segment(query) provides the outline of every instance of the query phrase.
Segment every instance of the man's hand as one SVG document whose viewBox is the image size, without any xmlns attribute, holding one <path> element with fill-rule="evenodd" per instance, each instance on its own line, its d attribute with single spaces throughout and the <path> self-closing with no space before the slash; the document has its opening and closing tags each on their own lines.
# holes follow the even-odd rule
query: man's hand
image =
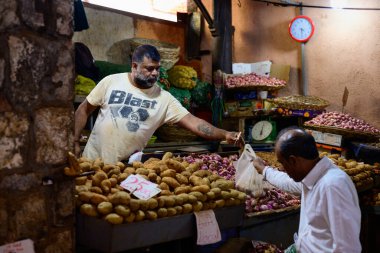
<svg viewBox="0 0 380 253">
<path fill-rule="evenodd" d="M 242 134 L 238 132 L 226 132 L 226 140 L 229 144 L 233 144 L 240 147 L 240 148 L 244 147 L 244 142 Z"/>
<path fill-rule="evenodd" d="M 257 157 L 252 160 L 252 162 L 254 166 L 258 172 L 258 173 L 263 174 L 264 167 L 268 165 L 263 159 L 257 156 Z"/>
</svg>

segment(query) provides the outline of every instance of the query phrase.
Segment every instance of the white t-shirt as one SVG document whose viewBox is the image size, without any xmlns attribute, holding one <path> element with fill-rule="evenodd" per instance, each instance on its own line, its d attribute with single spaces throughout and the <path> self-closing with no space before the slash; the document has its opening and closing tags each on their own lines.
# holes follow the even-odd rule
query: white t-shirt
<svg viewBox="0 0 380 253">
<path fill-rule="evenodd" d="M 105 163 L 115 163 L 122 160 L 126 160 L 130 155 L 136 151 L 141 151 L 146 145 L 150 138 L 158 127 L 165 123 L 176 123 L 189 113 L 170 93 L 162 89 L 156 85 L 148 89 L 139 89 L 131 84 L 128 77 L 128 73 L 121 73 L 108 76 L 99 82 L 87 97 L 87 101 L 94 106 L 100 106 L 100 110 L 88 141 L 83 153 L 83 156 L 91 159 L 102 158 Z"/>
</svg>

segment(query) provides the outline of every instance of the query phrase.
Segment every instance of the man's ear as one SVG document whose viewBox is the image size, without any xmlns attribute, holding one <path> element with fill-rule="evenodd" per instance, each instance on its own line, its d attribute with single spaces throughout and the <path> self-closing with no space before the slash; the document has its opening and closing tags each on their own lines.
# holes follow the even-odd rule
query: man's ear
<svg viewBox="0 0 380 253">
<path fill-rule="evenodd" d="M 132 62 L 132 69 L 137 69 L 138 64 L 136 62 Z"/>
<path fill-rule="evenodd" d="M 290 155 L 288 159 L 289 164 L 292 166 L 294 166 L 295 165 L 297 161 L 297 157 L 293 155 Z"/>
</svg>

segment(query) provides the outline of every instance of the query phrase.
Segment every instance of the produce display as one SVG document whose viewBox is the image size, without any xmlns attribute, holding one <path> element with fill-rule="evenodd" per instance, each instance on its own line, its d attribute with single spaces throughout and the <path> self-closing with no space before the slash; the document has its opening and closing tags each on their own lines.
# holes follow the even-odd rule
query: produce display
<svg viewBox="0 0 380 253">
<path fill-rule="evenodd" d="M 272 102 L 278 106 L 290 109 L 305 109 L 318 110 L 322 110 L 326 108 L 329 104 L 329 102 L 328 101 L 318 97 L 314 96 L 293 95 L 291 96 L 279 97 L 271 99 L 268 99 L 268 101 Z"/>
<path fill-rule="evenodd" d="M 279 162 L 278 161 L 276 156 L 274 152 L 256 152 L 254 153 L 265 161 L 271 166 L 275 168 L 281 169 L 283 167 L 281 163 Z"/>
<path fill-rule="evenodd" d="M 171 85 L 176 87 L 178 88 L 190 90 L 194 88 L 196 86 L 197 72 L 191 67 L 180 65 L 176 65 L 168 71 L 168 79 Z"/>
<path fill-rule="evenodd" d="M 71 176 L 76 175 L 76 192 L 77 202 L 80 212 L 85 215 L 101 218 L 113 224 L 117 224 L 149 220 L 194 212 L 226 206 L 239 205 L 245 201 L 246 194 L 235 189 L 233 181 L 227 180 L 207 170 L 201 170 L 201 162 L 189 163 L 180 157 L 176 157 L 168 151 L 161 159 L 151 158 L 144 162 L 133 162 L 132 166 L 119 162 L 115 164 L 104 164 L 101 159 L 91 161 L 83 157 L 75 161 L 72 154 L 69 158 L 70 168 L 65 168 L 64 173 Z M 157 184 L 161 190 L 159 194 L 147 200 L 138 199 L 121 187 L 120 183 L 133 174 L 137 174 L 150 181 Z M 82 172 L 94 171 L 94 175 L 80 176 Z"/>
<path fill-rule="evenodd" d="M 253 197 L 248 194 L 246 201 L 246 215 L 250 217 L 251 216 L 266 214 L 287 210 L 296 209 L 300 206 L 300 198 L 291 194 L 285 192 L 277 188 L 274 187 L 270 188 L 264 188 L 264 191 L 261 197 Z"/>
<path fill-rule="evenodd" d="M 272 90 L 282 88 L 286 86 L 286 81 L 273 77 L 269 77 L 258 75 L 254 73 L 247 73 L 249 74 L 244 74 L 240 75 L 236 74 L 234 75 L 226 75 L 224 86 L 228 89 L 239 88 L 262 88 L 268 90 Z"/>
<path fill-rule="evenodd" d="M 208 170 L 228 180 L 235 180 L 235 168 L 233 164 L 234 161 L 238 160 L 238 154 L 231 155 L 227 157 L 222 157 L 218 154 L 214 153 L 210 154 L 199 154 L 193 153 L 186 156 L 182 158 L 190 164 L 197 162 L 202 164 L 201 167 L 202 170 Z"/>
<path fill-rule="evenodd" d="M 373 190 L 369 193 L 363 196 L 362 201 L 365 205 L 374 206 L 380 206 L 380 189 L 371 189 Z"/>
<path fill-rule="evenodd" d="M 339 112 L 325 112 L 306 122 L 305 121 L 305 126 L 312 126 L 333 127 L 353 131 L 357 132 L 368 133 L 379 135 L 380 134 L 380 130 L 372 126 L 363 120 L 355 118 L 348 114 Z"/>
<path fill-rule="evenodd" d="M 347 160 L 346 158 L 342 157 L 338 154 L 327 154 L 326 152 L 322 152 L 319 157 L 326 156 L 332 160 L 337 166 L 343 170 L 350 176 L 356 187 L 357 188 L 359 188 L 365 186 L 372 185 L 374 181 L 373 177 L 372 176 L 372 172 L 375 167 L 375 166 L 356 161 L 352 159 Z"/>
</svg>

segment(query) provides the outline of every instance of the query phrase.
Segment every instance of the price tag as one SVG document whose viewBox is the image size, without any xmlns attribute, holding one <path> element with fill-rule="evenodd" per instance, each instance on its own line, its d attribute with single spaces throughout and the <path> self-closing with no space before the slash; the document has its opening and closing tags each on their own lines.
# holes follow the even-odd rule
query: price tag
<svg viewBox="0 0 380 253">
<path fill-rule="evenodd" d="M 196 218 L 197 232 L 197 245 L 203 245 L 215 243 L 221 240 L 221 235 L 217 221 L 213 210 L 207 210 L 203 211 L 197 212 L 194 213 Z"/>
<path fill-rule="evenodd" d="M 139 175 L 129 175 L 125 180 L 121 182 L 120 186 L 129 191 L 135 196 L 140 199 L 146 200 L 156 195 L 161 191 L 157 186 L 157 184 L 155 184 L 145 179 Z"/>
<path fill-rule="evenodd" d="M 34 248 L 33 241 L 29 239 L 27 239 L 25 240 L 20 241 L 13 243 L 8 244 L 1 246 L 0 247 L 0 253 L 35 253 Z"/>
</svg>

